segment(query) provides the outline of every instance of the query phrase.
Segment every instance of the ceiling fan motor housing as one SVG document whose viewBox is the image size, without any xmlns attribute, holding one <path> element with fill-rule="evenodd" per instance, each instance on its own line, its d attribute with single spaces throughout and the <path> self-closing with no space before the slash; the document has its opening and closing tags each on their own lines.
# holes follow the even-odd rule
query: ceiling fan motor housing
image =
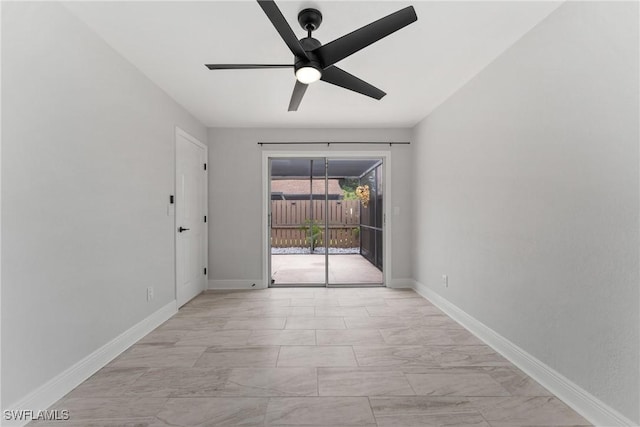
<svg viewBox="0 0 640 427">
<path fill-rule="evenodd" d="M 300 39 L 300 43 L 310 59 L 308 60 L 305 58 L 295 57 L 294 68 L 294 73 L 298 71 L 301 67 L 312 67 L 318 70 L 318 71 L 322 71 L 321 63 L 319 59 L 313 52 L 313 50 L 321 46 L 321 42 L 316 39 L 311 37 Z"/>
</svg>

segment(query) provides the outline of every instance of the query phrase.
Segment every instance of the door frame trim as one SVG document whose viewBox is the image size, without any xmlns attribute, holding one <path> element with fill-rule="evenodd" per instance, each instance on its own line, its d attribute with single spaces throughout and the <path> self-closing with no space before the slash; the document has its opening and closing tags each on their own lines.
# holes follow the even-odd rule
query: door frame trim
<svg viewBox="0 0 640 427">
<path fill-rule="evenodd" d="M 172 209 L 173 218 L 174 252 L 174 297 L 176 304 L 176 309 L 180 309 L 178 301 L 177 252 L 178 245 L 177 242 L 177 213 L 176 209 L 177 199 L 177 151 L 178 137 L 180 136 L 186 139 L 190 142 L 202 148 L 204 152 L 205 161 L 207 165 L 209 164 L 208 157 L 208 146 L 184 130 L 175 125 L 175 132 L 173 148 L 174 152 L 173 183 L 172 193 L 174 198 L 173 208 L 169 207 L 168 209 Z M 208 206 L 208 170 L 203 169 L 204 176 L 203 197 L 203 213 L 207 218 L 207 222 L 202 223 L 204 226 L 203 237 L 204 264 L 203 268 L 207 268 L 207 274 L 205 275 L 203 291 L 208 290 L 208 279 L 210 272 L 208 266 L 208 253 L 209 233 L 208 227 L 209 223 Z"/>
<path fill-rule="evenodd" d="M 371 158 L 377 158 L 382 159 L 384 197 L 383 198 L 384 219 L 383 226 L 383 258 L 384 262 L 383 275 L 383 286 L 391 288 L 392 280 L 392 241 L 393 215 L 388 215 L 391 210 L 392 190 L 391 161 L 391 150 L 372 151 L 339 151 L 335 150 L 325 151 L 289 150 L 284 151 L 280 150 L 262 150 L 262 258 L 263 282 L 261 288 L 268 288 L 270 283 L 270 264 L 271 260 L 269 240 L 270 176 L 270 158 L 304 157 L 324 157 L 328 159 Z M 352 284 L 353 287 L 367 285 Z"/>
</svg>

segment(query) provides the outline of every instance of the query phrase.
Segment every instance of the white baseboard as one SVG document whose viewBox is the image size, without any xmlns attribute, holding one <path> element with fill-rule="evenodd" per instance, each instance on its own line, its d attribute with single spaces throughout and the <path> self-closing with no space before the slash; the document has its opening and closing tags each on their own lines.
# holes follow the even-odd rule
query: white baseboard
<svg viewBox="0 0 640 427">
<path fill-rule="evenodd" d="M 262 279 L 256 279 L 252 280 L 208 280 L 208 290 L 240 290 L 244 289 L 248 290 L 263 289 L 267 288 Z"/>
<path fill-rule="evenodd" d="M 585 390 L 580 387 L 564 376 L 482 323 L 423 284 L 415 282 L 413 289 L 458 322 L 483 341 L 559 398 L 594 425 L 601 427 L 629 427 L 638 425 Z"/>
<path fill-rule="evenodd" d="M 158 310 L 78 362 L 24 397 L 12 405 L 7 406 L 4 410 L 17 410 L 34 411 L 45 410 L 99 370 L 127 349 L 154 329 L 170 318 L 177 312 L 175 299 Z M 2 419 L 2 426 L 23 426 L 31 420 L 17 421 L 9 421 Z"/>
</svg>

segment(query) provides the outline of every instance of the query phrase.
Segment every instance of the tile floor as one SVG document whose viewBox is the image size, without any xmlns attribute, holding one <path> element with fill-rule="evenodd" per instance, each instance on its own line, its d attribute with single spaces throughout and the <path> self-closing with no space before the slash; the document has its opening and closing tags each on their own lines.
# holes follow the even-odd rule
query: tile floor
<svg viewBox="0 0 640 427">
<path fill-rule="evenodd" d="M 296 254 L 278 255 L 273 254 L 271 258 L 271 265 L 272 277 L 276 285 L 325 283 L 325 255 L 315 254 L 308 254 L 300 255 Z M 343 284 L 383 284 L 383 273 L 360 254 L 340 254 L 328 256 L 329 269 L 328 274 L 329 283 L 338 285 Z"/>
<path fill-rule="evenodd" d="M 337 289 L 289 288 L 231 292 L 208 292 L 188 303 L 177 314 L 59 401 L 53 408 L 70 410 L 71 420 L 64 422 L 37 423 L 33 425 L 158 427 L 177 426 L 459 426 L 496 427 L 521 426 L 587 426 L 588 422 L 413 291 L 382 288 Z"/>
</svg>

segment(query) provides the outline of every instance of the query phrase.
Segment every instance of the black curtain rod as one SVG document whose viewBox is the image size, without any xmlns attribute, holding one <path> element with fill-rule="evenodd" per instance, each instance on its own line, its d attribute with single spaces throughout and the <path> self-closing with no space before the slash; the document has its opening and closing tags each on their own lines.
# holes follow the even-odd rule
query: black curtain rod
<svg viewBox="0 0 640 427">
<path fill-rule="evenodd" d="M 261 146 L 266 145 L 325 145 L 329 146 L 332 144 L 357 144 L 380 145 L 387 145 L 391 146 L 395 144 L 400 145 L 409 145 L 411 142 L 383 142 L 379 141 L 367 142 L 350 142 L 346 141 L 342 142 L 323 142 L 317 141 L 319 142 L 258 142 L 257 144 Z"/>
</svg>

